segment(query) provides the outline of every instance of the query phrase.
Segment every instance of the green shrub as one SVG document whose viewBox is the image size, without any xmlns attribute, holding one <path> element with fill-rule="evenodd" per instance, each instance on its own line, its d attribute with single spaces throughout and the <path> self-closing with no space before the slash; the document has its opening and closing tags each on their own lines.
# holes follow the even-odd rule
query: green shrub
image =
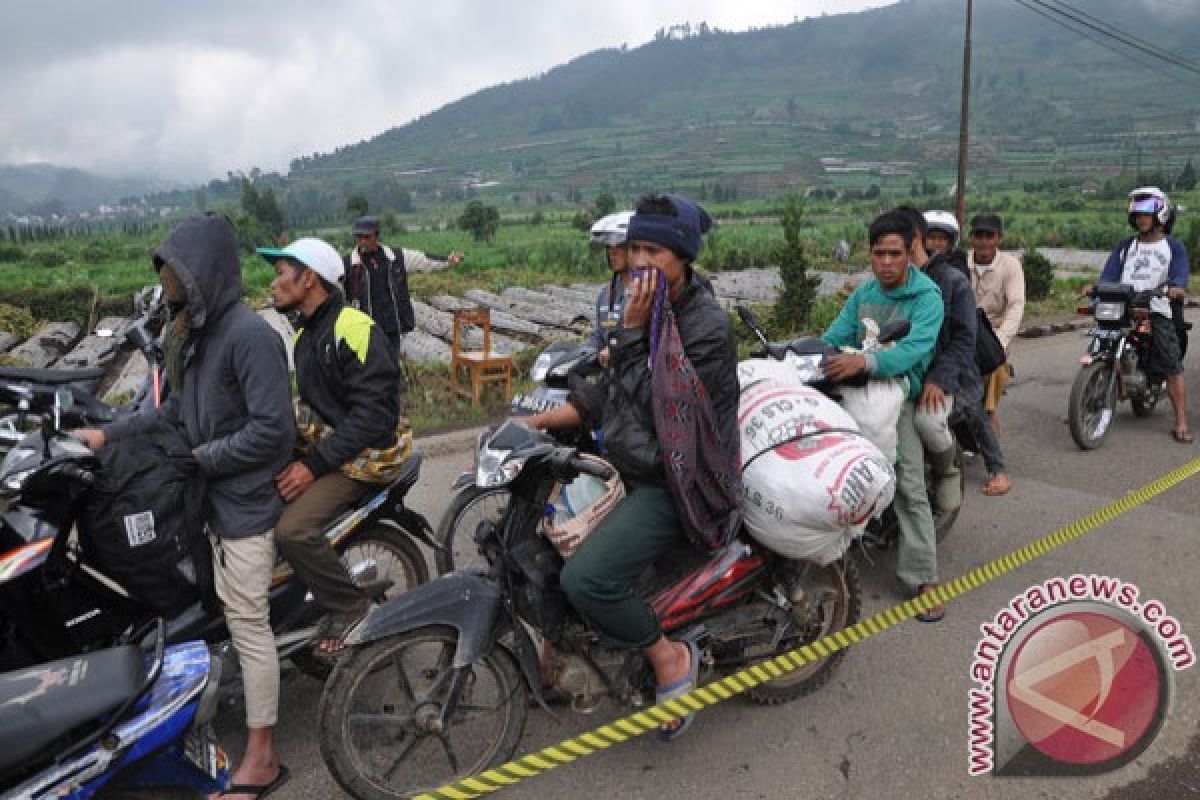
<svg viewBox="0 0 1200 800">
<path fill-rule="evenodd" d="M 1049 260 L 1031 247 L 1025 251 L 1022 259 L 1024 268 L 1027 300 L 1039 301 L 1047 298 L 1054 281 L 1053 266 Z"/>
<path fill-rule="evenodd" d="M 113 259 L 114 253 L 108 242 L 97 240 L 93 240 L 85 244 L 80 253 L 80 258 L 85 264 L 96 265 L 107 262 Z"/>
<path fill-rule="evenodd" d="M 0 263 L 14 263 L 23 261 L 26 257 L 26 253 L 19 245 L 8 243 L 0 243 Z"/>
<path fill-rule="evenodd" d="M 31 311 L 27 308 L 9 304 L 0 303 L 0 330 L 10 333 L 22 340 L 30 337 L 35 333 L 39 325 Z"/>
<path fill-rule="evenodd" d="M 46 267 L 57 267 L 66 264 L 69 260 L 67 255 L 61 249 L 53 248 L 54 249 L 38 250 L 31 254 L 30 259 L 35 265 Z"/>
</svg>

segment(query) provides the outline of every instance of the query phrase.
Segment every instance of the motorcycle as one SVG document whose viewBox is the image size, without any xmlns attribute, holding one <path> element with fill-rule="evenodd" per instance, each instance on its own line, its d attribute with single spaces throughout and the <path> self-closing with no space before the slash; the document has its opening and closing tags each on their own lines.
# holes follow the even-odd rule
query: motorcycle
<svg viewBox="0 0 1200 800">
<path fill-rule="evenodd" d="M 105 375 L 105 369 L 97 367 L 76 369 L 0 367 L 0 407 L 6 410 L 0 414 L 0 452 L 9 450 L 36 427 L 41 416 L 52 410 L 56 393 L 61 389 L 69 390 L 72 396 L 72 406 L 63 413 L 68 427 L 96 427 L 111 423 L 120 413 L 133 413 L 150 404 L 159 405 L 167 392 L 162 377 L 164 354 L 161 341 L 166 319 L 166 307 L 161 300 L 161 287 L 156 285 L 134 293 L 134 303 L 138 316 L 120 330 L 98 329 L 96 335 L 113 339 L 112 348 L 141 352 L 150 368 L 144 383 L 125 406 L 116 406 L 103 402 L 92 390 Z"/>
<path fill-rule="evenodd" d="M 156 614 L 88 560 L 75 523 L 95 480 L 96 458 L 80 441 L 62 431 L 62 421 L 72 402 L 72 393 L 60 387 L 53 412 L 42 417 L 42 427 L 11 450 L 0 465 L 0 637 L 0 669 L 13 669 L 109 646 L 130 630 Z M 343 559 L 355 580 L 390 598 L 429 580 L 425 558 L 417 541 L 437 549 L 428 523 L 420 514 L 406 507 L 403 499 L 419 477 L 421 456 L 416 452 L 400 476 L 333 521 L 324 531 L 326 538 Z M 309 651 L 320 609 L 284 560 L 276 563 L 270 591 L 271 618 L 280 657 L 289 657 L 300 670 L 323 680 L 329 666 Z M 240 673 L 222 614 L 198 602 L 165 623 L 169 644 L 195 640 L 208 641 L 224 661 L 222 698 L 240 695 Z"/>
<path fill-rule="evenodd" d="M 444 574 L 459 568 L 483 565 L 471 542 L 470 536 L 482 519 L 498 520 L 508 502 L 506 486 L 476 487 L 474 470 L 469 470 L 460 474 L 450 487 L 455 496 L 439 523 L 437 537 L 441 548 L 436 555 L 438 573 Z M 551 344 L 537 357 L 530 372 L 531 380 L 541 383 L 531 393 L 514 395 L 510 405 L 510 416 L 518 418 L 550 410 L 566 403 L 569 394 L 568 381 L 572 373 L 588 379 L 601 373 L 596 349 L 587 343 L 559 341 Z M 561 444 L 576 448 L 585 453 L 600 453 L 602 449 L 599 432 L 563 429 L 550 434 Z"/>
<path fill-rule="evenodd" d="M 842 384 L 826 379 L 821 367 L 825 358 L 840 352 L 837 348 L 815 337 L 802 337 L 786 342 L 771 342 L 751 310 L 745 306 L 737 306 L 736 310 L 741 320 L 755 335 L 759 342 L 758 348 L 752 355 L 758 358 L 769 358 L 787 363 L 795 369 L 799 381 L 820 391 L 836 401 L 840 399 L 838 392 L 839 386 L 862 386 L 868 379 L 864 374 Z M 863 543 L 875 549 L 886 549 L 895 545 L 899 537 L 899 522 L 891 506 L 879 517 L 870 521 L 863 535 Z M 935 501 L 931 468 L 927 461 L 925 468 L 925 483 L 932 513 L 937 541 L 942 541 L 952 528 L 962 507 L 943 510 L 938 507 Z M 956 461 L 960 467 L 960 495 L 965 487 L 965 471 L 961 469 L 963 450 L 979 451 L 963 415 L 951 411 L 950 424 L 956 440 Z M 908 322 L 884 325 L 876 341 L 881 345 L 903 338 L 909 331 Z"/>
<path fill-rule="evenodd" d="M 509 500 L 500 521 L 483 520 L 473 537 L 488 566 L 486 572 L 457 570 L 373 610 L 347 640 L 351 650 L 338 661 L 326 685 L 317 714 L 323 759 L 339 783 L 355 797 L 377 800 L 411 796 L 510 760 L 517 751 L 531 698 L 545 708 L 547 700 L 538 650 L 528 628 L 553 645 L 552 687 L 578 713 L 591 713 L 607 700 L 623 706 L 644 707 L 654 702 L 654 675 L 640 651 L 605 651 L 595 630 L 570 607 L 557 582 L 564 561 L 543 534 L 547 501 L 557 484 L 567 484 L 583 472 L 604 479 L 612 469 L 510 419 L 482 441 L 476 460 L 476 485 L 507 487 Z M 762 547 L 743 533 L 718 551 L 703 554 L 685 542 L 661 560 L 639 586 L 669 636 L 693 641 L 702 655 L 702 673 L 727 673 L 761 661 L 850 626 L 858 619 L 862 601 L 859 575 L 853 562 L 838 560 L 826 566 L 786 559 Z M 840 651 L 745 692 L 752 702 L 771 705 L 794 700 L 824 685 L 845 653 Z"/>
<path fill-rule="evenodd" d="M 1101 283 L 1090 292 L 1091 304 L 1083 312 L 1093 315 L 1096 326 L 1084 334 L 1090 337 L 1087 353 L 1080 359 L 1081 367 L 1074 380 L 1070 394 L 1068 412 L 1070 431 L 1075 444 L 1084 451 L 1100 447 L 1112 421 L 1118 401 L 1129 400 L 1135 417 L 1146 417 L 1152 413 L 1165 392 L 1165 378 L 1148 374 L 1151 339 L 1150 307 L 1152 299 L 1166 296 L 1166 285 L 1150 290 L 1137 291 L 1129 284 Z"/>
<path fill-rule="evenodd" d="M 157 798 L 222 791 L 229 782 L 228 762 L 210 724 L 216 712 L 220 665 L 201 641 L 166 646 L 165 626 L 158 622 L 151 656 L 132 642 L 0 675 L 0 798 L 52 798 L 83 800 L 97 795 Z"/>
</svg>

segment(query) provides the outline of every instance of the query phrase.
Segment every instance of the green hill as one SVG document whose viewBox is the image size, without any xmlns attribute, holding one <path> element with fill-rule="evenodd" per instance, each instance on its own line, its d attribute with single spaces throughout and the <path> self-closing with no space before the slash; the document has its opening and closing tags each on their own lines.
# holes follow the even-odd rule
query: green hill
<svg viewBox="0 0 1200 800">
<path fill-rule="evenodd" d="M 483 183 L 492 193 L 524 201 L 553 192 L 609 190 L 626 196 L 651 186 L 686 188 L 721 186 L 742 194 L 773 193 L 800 181 L 908 182 L 914 173 L 938 179 L 951 175 L 957 133 L 964 8 L 963 0 L 906 0 L 890 7 L 742 33 L 704 32 L 683 38 L 664 38 L 634 49 L 595 51 L 537 77 L 489 88 L 355 146 L 292 161 L 291 188 L 361 188 L 378 191 L 396 183 L 421 193 L 445 193 L 466 182 Z M 1142 159 L 1145 167 L 1176 169 L 1199 148 L 1200 82 L 1168 66 L 1152 72 L 1007 0 L 975 3 L 972 127 L 974 175 L 1013 181 L 1063 176 L 1102 176 Z M 1077 0 L 1071 4 L 1178 55 L 1193 53 L 1200 34 L 1200 12 L 1151 0 Z M 912 163 L 855 169 L 819 158 Z"/>
<path fill-rule="evenodd" d="M 0 214 L 7 212 L 61 213 L 65 211 L 81 211 L 92 209 L 101 204 L 116 204 L 123 198 L 139 197 L 148 192 L 162 189 L 171 184 L 167 181 L 132 178 L 109 178 L 78 169 L 45 164 L 0 165 Z"/>
</svg>

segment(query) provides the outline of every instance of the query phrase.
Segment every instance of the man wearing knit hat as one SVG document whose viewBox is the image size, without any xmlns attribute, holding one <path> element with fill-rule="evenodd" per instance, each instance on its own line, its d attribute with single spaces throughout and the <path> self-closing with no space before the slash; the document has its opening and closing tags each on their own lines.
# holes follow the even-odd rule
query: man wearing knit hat
<svg viewBox="0 0 1200 800">
<path fill-rule="evenodd" d="M 656 427 L 655 403 L 664 400 L 655 390 L 662 362 L 653 358 L 663 338 L 657 335 L 669 302 L 685 353 L 711 404 L 719 447 L 735 459 L 739 442 L 736 423 L 738 395 L 736 345 L 728 316 L 691 265 L 713 220 L 701 207 L 678 195 L 643 196 L 628 227 L 631 267 L 635 274 L 627 291 L 623 324 L 609 335 L 610 365 L 599 386 L 574 384 L 567 404 L 527 419 L 529 425 L 542 429 L 601 425 L 608 456 L 630 491 L 566 563 L 559 579 L 573 606 L 596 625 L 610 647 L 640 648 L 655 672 L 657 701 L 675 698 L 696 686 L 700 656 L 695 645 L 665 638 L 655 614 L 637 592 L 636 581 L 646 566 L 691 533 L 678 506 Z M 678 738 L 691 723 L 691 714 L 660 729 L 662 739 Z M 682 451 L 673 445 L 671 456 Z"/>
</svg>

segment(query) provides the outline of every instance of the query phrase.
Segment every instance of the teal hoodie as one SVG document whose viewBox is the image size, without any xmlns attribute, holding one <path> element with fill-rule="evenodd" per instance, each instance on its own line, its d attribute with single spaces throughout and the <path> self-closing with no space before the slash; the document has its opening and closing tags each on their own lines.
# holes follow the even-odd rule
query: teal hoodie
<svg viewBox="0 0 1200 800">
<path fill-rule="evenodd" d="M 854 291 L 822 339 L 834 346 L 860 348 L 867 332 L 862 320 L 873 319 L 880 328 L 895 319 L 907 319 L 911 325 L 909 334 L 889 348 L 866 356 L 868 373 L 875 377 L 908 377 L 908 398 L 915 401 L 919 397 L 925 374 L 932 361 L 938 334 L 942 324 L 944 309 L 940 291 L 934 282 L 920 270 L 910 264 L 906 283 L 892 290 L 885 290 L 875 277 Z"/>
</svg>

